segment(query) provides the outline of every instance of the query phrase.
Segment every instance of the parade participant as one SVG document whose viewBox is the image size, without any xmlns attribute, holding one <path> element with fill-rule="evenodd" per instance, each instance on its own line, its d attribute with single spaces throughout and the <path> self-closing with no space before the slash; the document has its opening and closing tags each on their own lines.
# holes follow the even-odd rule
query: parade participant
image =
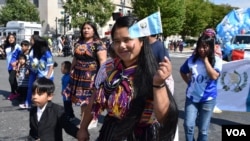
<svg viewBox="0 0 250 141">
<path fill-rule="evenodd" d="M 26 64 L 28 64 L 29 66 L 30 61 L 29 63 L 30 59 L 29 61 L 29 56 L 30 42 L 26 40 L 23 40 L 21 43 L 21 48 L 22 54 L 24 54 L 25 55 L 27 59 Z"/>
<path fill-rule="evenodd" d="M 157 61 L 157 62 L 161 62 L 163 60 L 164 56 L 168 57 L 170 59 L 168 50 L 164 47 L 164 43 L 157 39 L 157 35 L 150 35 L 152 36 L 148 36 L 149 42 L 152 49 L 154 55 Z"/>
<path fill-rule="evenodd" d="M 84 112 L 91 96 L 93 92 L 94 86 L 94 78 L 97 72 L 99 67 L 102 63 L 106 61 L 107 55 L 107 51 L 105 46 L 106 45 L 102 43 L 97 31 L 97 29 L 94 23 L 90 22 L 85 22 L 82 26 L 80 32 L 81 30 L 81 36 L 77 43 L 75 44 L 74 55 L 72 62 L 71 71 L 71 78 L 69 84 L 65 90 L 64 91 L 64 95 L 71 98 L 71 101 L 77 105 L 81 106 L 81 114 L 84 114 Z M 96 119 L 93 123 L 95 126 L 97 123 Z"/>
<path fill-rule="evenodd" d="M 33 35 L 30 42 L 32 46 L 29 52 L 30 65 L 29 85 L 31 86 L 36 79 L 41 77 L 45 77 L 52 80 L 54 79 L 54 63 L 52 54 L 48 46 L 47 41 L 42 38 L 38 35 Z M 26 109 L 31 107 L 31 96 L 32 94 L 31 87 L 29 87 L 25 103 L 18 106 L 21 108 Z"/>
<path fill-rule="evenodd" d="M 187 59 L 180 69 L 180 73 L 182 78 L 188 85 L 186 92 L 185 113 L 184 123 L 185 135 L 187 141 L 195 141 L 194 135 L 196 119 L 198 124 L 198 129 L 199 131 L 197 141 L 208 141 L 208 131 L 213 110 L 216 103 L 217 89 L 217 81 L 219 76 L 222 69 L 222 60 L 219 56 L 215 55 L 214 50 L 215 41 L 214 37 L 209 36 L 206 34 L 202 34 L 199 38 L 197 42 L 197 46 L 193 55 Z"/>
<path fill-rule="evenodd" d="M 92 97 L 90 103 L 87 108 L 80 125 L 80 129 L 77 135 L 79 141 L 87 141 L 89 138 L 88 125 L 93 118 L 92 111 L 96 117 L 102 110 L 106 109 L 108 112 L 104 119 L 102 127 L 97 141 L 113 141 L 118 140 L 141 141 L 163 140 L 172 141 L 174 137 L 178 119 L 178 111 L 177 106 L 168 88 L 165 84 L 165 79 L 172 74 L 172 68 L 170 63 L 166 56 L 158 65 L 154 57 L 148 41 L 146 37 L 136 38 L 132 39 L 128 31 L 129 27 L 136 23 L 138 20 L 132 16 L 125 16 L 117 19 L 112 29 L 111 33 L 112 41 L 112 47 L 117 55 L 112 66 L 107 67 L 107 79 L 102 83 L 96 93 Z"/>
<path fill-rule="evenodd" d="M 57 41 L 58 44 L 57 45 L 58 49 L 57 47 L 58 51 L 58 56 L 62 55 L 62 52 L 64 44 L 65 37 L 63 36 L 58 36 Z"/>
<path fill-rule="evenodd" d="M 6 39 L 4 46 L 4 51 L 6 55 L 6 59 L 7 69 L 9 73 L 9 81 L 11 88 L 11 92 L 8 97 L 9 100 L 12 100 L 18 97 L 20 95 L 17 92 L 17 88 L 16 71 L 17 67 L 18 57 L 21 52 L 21 47 L 20 45 L 16 43 L 16 38 L 14 34 L 9 34 Z"/>
<path fill-rule="evenodd" d="M 20 94 L 19 99 L 21 103 L 25 102 L 25 101 L 27 94 L 28 89 L 29 73 L 27 61 L 27 58 L 25 54 L 20 54 L 19 56 L 18 63 L 18 67 L 19 65 L 17 72 L 17 79 L 16 77 L 18 85 L 17 90 L 18 94 Z"/>
<path fill-rule="evenodd" d="M 32 88 L 32 100 L 35 105 L 35 106 L 31 108 L 30 113 L 30 128 L 28 140 L 45 141 L 63 141 L 63 134 L 62 129 L 63 129 L 70 135 L 74 137 L 76 137 L 78 129 L 74 124 L 69 121 L 69 119 L 65 113 L 63 107 L 59 105 L 53 103 L 52 100 L 54 94 L 55 86 L 52 80 L 42 77 L 43 78 L 39 78 L 33 83 Z"/>
<path fill-rule="evenodd" d="M 62 89 L 61 93 L 62 92 L 63 94 L 63 92 L 69 83 L 70 79 L 70 75 L 71 63 L 70 61 L 64 61 L 63 63 L 62 61 L 61 67 L 61 71 L 63 75 L 61 79 Z M 66 95 L 62 94 L 63 99 L 63 102 L 65 113 L 69 116 L 67 117 L 71 119 L 69 120 L 74 120 L 75 118 L 74 112 L 72 107 L 72 103 L 70 97 L 66 97 Z"/>
</svg>

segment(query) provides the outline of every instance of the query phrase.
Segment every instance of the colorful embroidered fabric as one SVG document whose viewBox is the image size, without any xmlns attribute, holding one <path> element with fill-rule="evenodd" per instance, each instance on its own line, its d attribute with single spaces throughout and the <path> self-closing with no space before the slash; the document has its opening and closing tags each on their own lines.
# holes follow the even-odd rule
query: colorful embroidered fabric
<svg viewBox="0 0 250 141">
<path fill-rule="evenodd" d="M 83 106 L 88 104 L 89 103 L 89 99 L 91 96 L 93 92 L 92 91 L 94 84 L 94 78 L 97 72 L 98 66 L 99 61 L 98 63 L 97 57 L 96 55 L 97 51 L 101 50 L 106 49 L 100 41 L 95 41 L 97 42 L 89 43 L 85 43 L 79 42 L 75 49 L 74 54 L 74 55 L 76 59 L 76 63 L 70 75 L 71 77 L 69 84 L 63 92 L 63 94 L 67 97 L 71 98 L 72 102 L 76 104 L 77 105 Z"/>
<path fill-rule="evenodd" d="M 97 57 L 96 55 L 97 51 L 106 49 L 105 44 L 102 43 L 104 42 L 99 41 L 95 41 L 90 43 L 86 43 L 79 41 L 81 42 L 77 43 L 74 51 L 74 56 L 78 59 L 84 60 L 89 59 L 93 59 L 91 60 L 95 59 L 95 61 Z"/>
<path fill-rule="evenodd" d="M 129 104 L 132 98 L 133 94 L 132 83 L 133 79 L 133 75 L 135 71 L 136 65 L 128 68 L 127 69 L 123 69 L 122 63 L 119 61 L 115 61 L 114 67 L 117 68 L 113 71 L 111 73 L 107 78 L 102 84 L 98 90 L 96 94 L 96 99 L 95 101 L 93 110 L 96 115 L 98 114 L 105 109 L 107 109 L 109 115 L 119 118 L 119 119 L 125 116 L 129 108 Z"/>
<path fill-rule="evenodd" d="M 127 113 L 130 107 L 130 103 L 133 97 L 133 77 L 135 72 L 136 66 L 136 65 L 133 66 L 126 69 L 123 69 L 122 63 L 117 59 L 113 59 L 114 64 L 108 63 L 106 67 L 108 70 L 106 70 L 108 76 L 104 82 L 100 85 L 100 87 L 95 95 L 95 100 L 93 108 L 94 117 L 101 113 L 104 109 L 107 109 L 109 115 L 117 118 L 122 119 Z M 153 114 L 153 101 L 151 100 L 147 100 L 146 103 L 144 111 L 143 111 L 140 123 L 146 124 L 150 124 L 156 122 L 155 117 Z M 113 70 L 111 71 L 109 70 L 111 69 Z M 113 68 L 115 67 L 116 69 Z M 110 71 L 111 73 L 109 74 Z"/>
</svg>

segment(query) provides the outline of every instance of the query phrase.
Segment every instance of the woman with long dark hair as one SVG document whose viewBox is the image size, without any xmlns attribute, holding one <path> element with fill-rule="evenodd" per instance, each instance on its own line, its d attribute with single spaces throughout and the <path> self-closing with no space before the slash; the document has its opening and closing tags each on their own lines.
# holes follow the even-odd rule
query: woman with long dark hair
<svg viewBox="0 0 250 141">
<path fill-rule="evenodd" d="M 112 47 L 116 55 L 113 64 L 107 66 L 107 78 L 100 85 L 100 87 L 92 98 L 83 117 L 78 134 L 78 141 L 86 141 L 89 139 L 89 135 L 87 127 L 93 116 L 90 112 L 94 113 L 94 117 L 101 113 L 105 108 L 108 112 L 105 118 L 97 141 L 122 141 L 126 140 L 131 141 L 173 141 L 178 121 L 178 110 L 174 99 L 164 80 L 172 74 L 172 67 L 170 61 L 165 57 L 163 61 L 158 64 L 153 54 L 148 39 L 145 37 L 131 39 L 128 28 L 138 21 L 134 16 L 124 16 L 116 20 L 111 32 L 112 42 L 113 40 Z"/>
<path fill-rule="evenodd" d="M 29 86 L 32 85 L 34 81 L 38 78 L 45 77 L 52 80 L 54 79 L 54 63 L 53 56 L 48 45 L 47 41 L 38 35 L 32 35 L 30 43 L 31 43 L 31 48 L 29 52 L 30 66 L 29 82 Z M 29 87 L 25 103 L 19 105 L 20 108 L 24 108 L 24 109 L 32 107 L 31 106 L 31 101 L 32 91 L 30 87 Z"/>
<path fill-rule="evenodd" d="M 82 26 L 80 32 L 81 32 L 81 36 L 77 43 L 75 44 L 74 51 L 74 56 L 72 61 L 71 72 L 71 77 L 70 81 L 68 85 L 63 92 L 63 93 L 67 98 L 71 98 L 72 103 L 73 103 L 81 107 L 81 114 L 84 114 L 84 112 L 91 96 L 93 92 L 94 86 L 94 78 L 97 72 L 99 67 L 102 63 L 106 61 L 107 55 L 107 50 L 105 45 L 101 40 L 98 34 L 97 29 L 94 23 L 90 22 L 85 22 Z M 93 123 L 97 123 L 96 119 Z M 74 117 L 69 117 L 72 118 Z"/>
<path fill-rule="evenodd" d="M 16 75 L 17 63 L 18 57 L 21 52 L 21 47 L 20 45 L 16 43 L 16 36 L 12 33 L 7 36 L 4 46 L 4 51 L 6 55 L 7 67 L 7 69 L 9 73 L 9 81 L 11 88 L 11 92 L 9 96 L 8 97 L 9 100 L 12 100 L 18 97 L 20 95 L 17 92 L 17 84 Z"/>
<path fill-rule="evenodd" d="M 210 35 L 210 33 L 207 29 L 199 38 L 197 42 L 197 46 L 192 56 L 187 59 L 180 69 L 180 73 L 182 78 L 188 85 L 186 92 L 185 113 L 184 123 L 185 135 L 187 141 L 195 141 L 194 133 L 196 125 L 196 120 L 198 120 L 198 136 L 197 141 L 208 141 L 208 131 L 214 107 L 216 103 L 217 91 L 217 83 L 220 73 L 222 69 L 222 58 L 215 54 L 214 48 L 215 46 L 215 37 Z"/>
</svg>

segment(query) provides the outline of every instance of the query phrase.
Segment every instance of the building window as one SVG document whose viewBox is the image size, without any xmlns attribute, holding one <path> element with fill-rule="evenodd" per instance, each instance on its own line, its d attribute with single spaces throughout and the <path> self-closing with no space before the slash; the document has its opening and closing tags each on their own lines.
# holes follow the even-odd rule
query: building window
<svg viewBox="0 0 250 141">
<path fill-rule="evenodd" d="M 63 7 L 63 3 L 62 0 L 58 0 L 58 8 L 62 8 Z"/>
<path fill-rule="evenodd" d="M 33 0 L 33 3 L 38 9 L 39 5 L 39 0 Z"/>
<path fill-rule="evenodd" d="M 0 0 L 0 4 L 2 5 L 6 4 L 6 0 Z"/>
</svg>

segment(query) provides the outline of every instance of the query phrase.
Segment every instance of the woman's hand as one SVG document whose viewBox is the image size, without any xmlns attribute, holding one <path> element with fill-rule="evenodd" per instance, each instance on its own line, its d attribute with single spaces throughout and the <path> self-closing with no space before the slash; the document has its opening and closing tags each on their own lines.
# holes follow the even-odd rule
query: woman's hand
<svg viewBox="0 0 250 141">
<path fill-rule="evenodd" d="M 202 59 L 204 62 L 209 61 L 207 56 L 204 56 Z"/>
<path fill-rule="evenodd" d="M 17 67 L 18 61 L 14 61 L 16 62 L 12 62 L 11 65 L 13 67 Z"/>
<path fill-rule="evenodd" d="M 88 130 L 89 129 L 80 129 L 79 131 L 78 129 L 77 136 L 78 141 L 89 141 L 90 140 L 89 135 L 90 137 Z"/>
<path fill-rule="evenodd" d="M 159 63 L 159 67 L 155 74 L 153 78 L 153 85 L 160 85 L 164 83 L 165 83 L 165 79 L 167 79 L 172 73 L 172 65 L 168 58 L 166 57 L 165 56 L 163 61 Z"/>
</svg>

